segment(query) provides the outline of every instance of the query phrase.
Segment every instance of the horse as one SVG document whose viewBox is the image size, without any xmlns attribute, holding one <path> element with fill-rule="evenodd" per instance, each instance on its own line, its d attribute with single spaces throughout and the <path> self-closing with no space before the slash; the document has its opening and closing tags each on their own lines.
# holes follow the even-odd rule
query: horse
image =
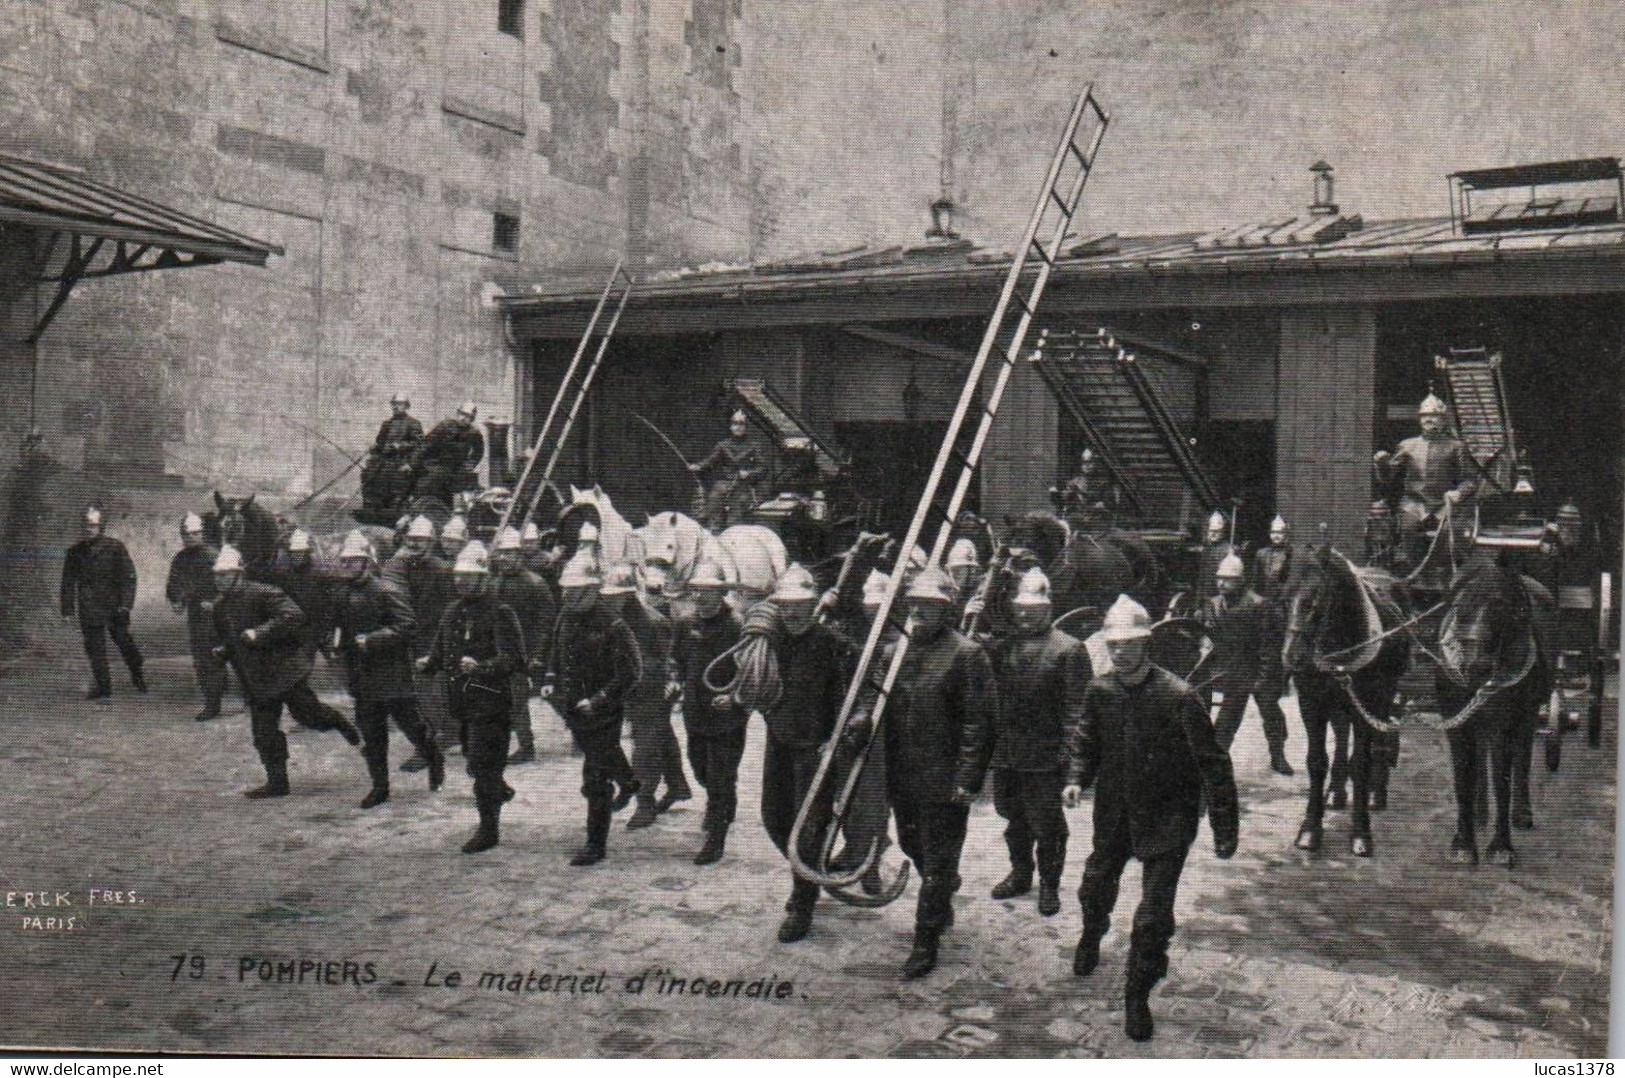
<svg viewBox="0 0 1625 1078">
<path fill-rule="evenodd" d="M 1452 575 L 1439 628 L 1435 684 L 1450 749 L 1457 810 L 1457 825 L 1450 852 L 1455 863 L 1477 865 L 1476 804 L 1482 753 L 1487 749 L 1495 806 L 1492 839 L 1485 852 L 1492 863 L 1509 869 L 1517 863 L 1510 835 L 1515 800 L 1521 796 L 1527 813 L 1527 776 L 1539 709 L 1552 688 L 1549 611 L 1555 608 L 1549 592 L 1538 583 L 1519 574 L 1489 550 L 1476 549 Z M 1520 814 L 1521 822 L 1533 826 L 1532 815 Z"/>
<path fill-rule="evenodd" d="M 673 509 L 648 516 L 646 525 L 633 531 L 631 544 L 640 554 L 647 586 L 671 603 L 682 603 L 696 567 L 709 560 L 722 568 L 731 587 L 747 597 L 765 596 L 790 564 L 785 546 L 774 531 L 762 525 L 734 525 L 715 535 L 693 518 Z"/>
<path fill-rule="evenodd" d="M 256 503 L 256 495 L 224 496 L 217 490 L 212 493 L 216 510 L 202 514 L 205 539 L 218 549 L 227 543 L 236 548 L 242 557 L 246 573 L 253 579 L 263 579 L 273 566 L 283 537 L 283 524 L 276 515 Z"/>
<path fill-rule="evenodd" d="M 1300 714 L 1308 744 L 1309 791 L 1306 812 L 1294 845 L 1310 853 L 1321 849 L 1327 794 L 1328 757 L 1325 738 L 1330 727 L 1336 743 L 1336 763 L 1332 772 L 1335 808 L 1348 770 L 1354 783 L 1350 849 L 1356 856 L 1369 857 L 1375 853 L 1370 818 L 1374 791 L 1381 791 L 1381 804 L 1386 800 L 1388 758 L 1386 738 L 1393 725 L 1390 719 L 1396 687 L 1408 663 L 1408 640 L 1401 634 L 1383 635 L 1400 621 L 1394 604 L 1377 602 L 1385 586 L 1383 576 L 1360 570 L 1328 544 L 1309 547 L 1306 557 L 1298 558 L 1286 589 L 1287 616 L 1282 649 L 1283 667 L 1296 681 Z M 1352 732 L 1353 754 L 1348 756 L 1348 742 Z M 1383 609 L 1390 611 L 1385 627 Z"/>
<path fill-rule="evenodd" d="M 1053 607 L 1061 612 L 1087 607 L 1101 614 L 1121 594 L 1137 595 L 1139 583 L 1130 560 L 1121 549 L 1107 537 L 1074 531 L 1063 521 L 1048 512 L 1031 512 L 1014 517 L 1006 517 L 1009 547 L 1029 551 L 1049 577 Z"/>
<path fill-rule="evenodd" d="M 643 560 L 641 546 L 630 523 L 616 510 L 610 497 L 596 484 L 590 488 L 577 488 L 572 484 L 570 488 L 571 502 L 562 508 L 556 527 L 555 542 L 564 548 L 566 560 L 575 554 L 579 543 L 579 533 L 585 523 L 591 522 L 598 531 L 597 553 L 601 568 L 623 561 L 639 563 Z"/>
</svg>

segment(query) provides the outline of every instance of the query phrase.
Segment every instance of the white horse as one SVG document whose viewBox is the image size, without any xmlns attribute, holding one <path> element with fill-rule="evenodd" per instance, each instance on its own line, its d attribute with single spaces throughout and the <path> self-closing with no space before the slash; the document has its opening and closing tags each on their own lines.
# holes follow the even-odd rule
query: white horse
<svg viewBox="0 0 1625 1078">
<path fill-rule="evenodd" d="M 734 525 L 715 535 L 693 518 L 676 511 L 664 511 L 650 516 L 646 525 L 634 532 L 634 544 L 641 548 L 644 576 L 649 588 L 675 600 L 684 594 L 696 568 L 707 560 L 721 567 L 731 588 L 746 605 L 768 595 L 789 564 L 787 550 L 777 533 L 761 525 Z"/>
<path fill-rule="evenodd" d="M 601 569 L 619 562 L 639 563 L 643 561 L 642 547 L 631 525 L 615 508 L 610 498 L 597 484 L 590 488 L 570 487 L 571 503 L 562 510 L 558 527 L 559 535 L 572 553 L 576 550 L 581 524 L 592 522 L 598 530 L 597 556 Z"/>
</svg>

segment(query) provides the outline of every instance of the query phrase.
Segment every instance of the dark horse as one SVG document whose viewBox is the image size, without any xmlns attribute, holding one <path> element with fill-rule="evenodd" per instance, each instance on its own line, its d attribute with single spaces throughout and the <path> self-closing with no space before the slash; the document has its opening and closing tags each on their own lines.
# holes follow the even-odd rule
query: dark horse
<svg viewBox="0 0 1625 1078">
<path fill-rule="evenodd" d="M 216 510 L 203 515 L 205 537 L 215 548 L 229 543 L 241 553 L 246 571 L 253 579 L 263 579 L 274 565 L 284 526 L 273 513 L 256 504 L 256 495 L 223 496 L 216 490 L 213 495 Z"/>
<path fill-rule="evenodd" d="M 1408 641 L 1401 632 L 1384 638 L 1383 610 L 1398 611 L 1390 602 L 1378 603 L 1380 582 L 1367 580 L 1347 558 L 1324 543 L 1299 560 L 1287 587 L 1287 620 L 1282 662 L 1297 684 L 1299 707 L 1308 745 L 1306 762 L 1310 780 L 1306 811 L 1295 845 L 1308 852 L 1321 849 L 1328 773 L 1327 731 L 1332 730 L 1341 759 L 1351 732 L 1354 749 L 1348 763 L 1353 782 L 1351 851 L 1367 858 L 1374 853 L 1370 816 L 1374 789 L 1385 799 L 1389 761 L 1384 742 L 1393 728 L 1390 718 L 1395 689 L 1407 665 Z M 1333 776 L 1340 791 L 1343 776 Z M 1397 625 L 1399 618 L 1391 612 L 1389 620 Z"/>
<path fill-rule="evenodd" d="M 1510 868 L 1516 863 L 1510 832 L 1514 813 L 1521 826 L 1534 826 L 1528 811 L 1528 770 L 1539 710 L 1551 688 L 1551 665 L 1545 650 L 1552 637 L 1544 623 L 1552 606 L 1550 594 L 1537 582 L 1521 576 L 1491 551 L 1479 549 L 1453 575 L 1440 628 L 1436 688 L 1451 753 L 1458 820 L 1450 851 L 1456 863 L 1477 864 L 1475 813 L 1482 756 L 1487 753 L 1495 802 L 1494 833 L 1486 852 L 1492 863 Z M 1514 800 L 1523 802 L 1515 814 Z"/>
<path fill-rule="evenodd" d="M 1086 621 L 1097 620 L 1119 595 L 1126 593 L 1142 599 L 1137 593 L 1140 583 L 1129 557 L 1108 535 L 1099 536 L 1074 530 L 1050 513 L 1032 512 L 1015 517 L 1007 517 L 1007 542 L 1011 550 L 1027 550 L 1049 577 L 1053 607 L 1058 612 L 1070 612 L 1082 607 L 1095 611 L 1094 617 L 1083 615 Z"/>
</svg>

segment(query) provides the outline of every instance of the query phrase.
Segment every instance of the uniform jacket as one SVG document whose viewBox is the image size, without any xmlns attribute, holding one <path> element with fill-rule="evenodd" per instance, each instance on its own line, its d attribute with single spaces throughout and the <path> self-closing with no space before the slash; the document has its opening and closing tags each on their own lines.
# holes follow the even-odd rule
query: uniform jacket
<svg viewBox="0 0 1625 1078">
<path fill-rule="evenodd" d="M 1066 782 L 1087 788 L 1094 783 L 1094 843 L 1098 849 L 1125 842 L 1141 860 L 1187 848 L 1197 834 L 1204 796 L 1216 841 L 1237 835 L 1239 811 L 1230 758 L 1217 744 L 1203 701 L 1185 682 L 1156 667 L 1139 686 L 1125 686 L 1114 673 L 1094 679 L 1086 691 L 1082 719 L 1069 740 Z"/>
<path fill-rule="evenodd" d="M 702 472 L 711 472 L 718 481 L 755 480 L 761 475 L 762 467 L 759 453 L 748 437 L 736 439 L 731 436 L 718 442 L 706 457 L 696 463 L 696 468 Z"/>
<path fill-rule="evenodd" d="M 477 466 L 484 457 L 484 439 L 478 430 L 472 426 L 465 428 L 455 419 L 446 419 L 437 424 L 424 440 L 418 454 L 418 464 L 425 469 L 434 469 L 450 473 Z"/>
<path fill-rule="evenodd" d="M 816 623 L 798 637 L 778 630 L 773 636 L 771 645 L 778 663 L 782 692 L 779 701 L 764 714 L 769 736 L 777 743 L 792 747 L 816 747 L 826 742 L 831 734 L 857 658 L 847 641 L 827 626 Z"/>
<path fill-rule="evenodd" d="M 373 448 L 376 453 L 393 457 L 409 456 L 415 454 L 425 437 L 421 423 L 413 416 L 398 417 L 392 416 L 381 424 Z"/>
<path fill-rule="evenodd" d="M 895 800 L 913 805 L 951 803 L 956 787 L 974 793 L 980 790 L 993 748 L 993 726 L 999 711 L 999 695 L 991 663 L 984 648 L 955 631 L 946 630 L 930 640 L 918 639 L 910 645 L 884 717 L 888 782 Z"/>
<path fill-rule="evenodd" d="M 1391 483 L 1396 475 L 1403 475 L 1403 495 L 1400 501 L 1400 510 L 1416 521 L 1437 511 L 1444 505 L 1446 493 L 1454 488 L 1465 498 L 1470 497 L 1477 487 L 1477 470 L 1464 443 L 1448 434 L 1429 439 L 1420 435 L 1402 441 L 1387 463 L 1376 467 L 1377 477 L 1382 483 Z"/>
<path fill-rule="evenodd" d="M 666 679 L 665 675 L 671 660 L 675 627 L 670 619 L 634 593 L 619 614 L 631 631 L 639 649 L 645 669 L 634 694 L 644 700 L 663 698 Z"/>
<path fill-rule="evenodd" d="M 990 652 L 997 683 L 999 707 L 994 726 L 993 767 L 1019 771 L 1059 773 L 1064 766 L 1066 735 L 1081 720 L 1084 692 L 1094 675 L 1085 645 L 1067 634 L 1052 628 L 1037 634 L 1001 637 Z"/>
<path fill-rule="evenodd" d="M 1254 688 L 1272 685 L 1279 681 L 1283 632 L 1278 608 L 1250 590 L 1233 600 L 1217 595 L 1206 600 L 1202 609 L 1202 620 L 1206 625 L 1217 652 L 1203 669 L 1219 675 L 1214 682 L 1222 692 L 1251 692 Z"/>
<path fill-rule="evenodd" d="M 402 547 L 385 562 L 380 575 L 381 582 L 404 595 L 411 605 L 415 616 L 415 626 L 410 636 L 410 645 L 413 655 L 427 655 L 433 641 L 433 637 L 446 608 L 452 599 L 452 565 L 431 552 L 416 554 Z"/>
<path fill-rule="evenodd" d="M 313 653 L 317 646 L 330 645 L 335 625 L 332 604 L 332 581 L 325 577 L 313 561 L 302 566 L 280 564 L 270 573 L 270 582 L 285 592 L 305 613 L 307 620 L 302 630 L 308 647 Z"/>
<path fill-rule="evenodd" d="M 1293 565 L 1294 547 L 1288 543 L 1281 546 L 1267 545 L 1259 549 L 1254 555 L 1253 582 L 1261 597 L 1277 602 L 1285 600 Z"/>
<path fill-rule="evenodd" d="M 572 730 L 592 730 L 622 722 L 626 700 L 644 675 L 644 660 L 627 623 L 602 604 L 596 604 L 583 614 L 564 612 L 550 649 L 549 679 L 554 686 L 553 704 Z M 592 714 L 583 716 L 575 707 L 583 699 L 592 700 Z M 652 665 L 649 675 L 659 679 L 664 671 Z"/>
<path fill-rule="evenodd" d="M 445 611 L 434 636 L 427 659 L 426 671 L 445 670 L 447 677 L 448 707 L 456 715 L 508 715 L 512 705 L 511 685 L 514 675 L 524 670 L 523 636 L 517 616 L 510 608 L 487 595 L 456 599 Z M 479 664 L 473 672 L 463 674 L 460 659 L 471 656 Z"/>
<path fill-rule="evenodd" d="M 190 616 L 199 613 L 203 603 L 213 601 L 216 595 L 213 564 L 219 553 L 212 545 L 204 543 L 197 546 L 181 548 L 172 559 L 166 585 L 166 598 L 168 602 L 184 604 Z"/>
<path fill-rule="evenodd" d="M 544 660 L 549 651 L 558 613 L 551 589 L 541 577 L 527 569 L 520 568 L 516 571 L 497 571 L 492 574 L 491 587 L 495 598 L 512 608 L 519 619 L 524 638 L 524 648 L 527 659 Z"/>
<path fill-rule="evenodd" d="M 1203 543 L 1199 559 L 1199 575 L 1197 583 L 1197 597 L 1204 601 L 1217 593 L 1216 577 L 1217 569 L 1225 557 L 1232 553 L 1234 549 L 1228 539 L 1215 543 Z"/>
<path fill-rule="evenodd" d="M 121 610 L 127 614 L 134 604 L 137 590 L 137 576 L 134 564 L 126 548 L 120 541 L 104 535 L 79 541 L 69 548 L 63 568 L 60 589 L 61 612 L 64 617 L 78 615 L 82 626 L 108 625 Z"/>
<path fill-rule="evenodd" d="M 278 587 L 244 579 L 230 592 L 220 594 L 215 600 L 213 616 L 216 633 L 250 700 L 265 703 L 275 701 L 307 679 L 313 667 L 313 656 L 306 644 L 306 616 L 297 603 Z M 253 644 L 244 644 L 241 633 L 252 628 L 257 636 Z"/>
<path fill-rule="evenodd" d="M 372 701 L 404 698 L 413 696 L 412 657 L 409 646 L 415 631 L 415 616 L 407 599 L 396 590 L 385 585 L 371 574 L 343 587 L 333 596 L 332 610 L 340 633 L 340 649 L 346 660 L 352 696 L 358 701 Z M 365 637 L 365 644 L 358 644 L 357 637 Z"/>
<path fill-rule="evenodd" d="M 739 641 L 742 626 L 738 617 L 725 606 L 715 616 L 705 619 L 696 618 L 683 620 L 676 624 L 673 645 L 673 663 L 683 686 L 683 716 L 685 725 L 690 735 L 713 736 L 731 733 L 743 727 L 749 717 L 743 708 L 733 703 L 719 709 L 713 706 L 713 694 L 703 683 L 704 672 L 711 662 Z"/>
</svg>

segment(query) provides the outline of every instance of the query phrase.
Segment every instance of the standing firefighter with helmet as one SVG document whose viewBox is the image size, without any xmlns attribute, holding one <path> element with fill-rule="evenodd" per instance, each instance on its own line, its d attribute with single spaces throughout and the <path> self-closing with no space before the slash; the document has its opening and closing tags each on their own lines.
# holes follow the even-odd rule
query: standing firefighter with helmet
<svg viewBox="0 0 1625 1078">
<path fill-rule="evenodd" d="M 1222 560 L 1215 575 L 1218 593 L 1206 602 L 1200 615 L 1214 641 L 1217 672 L 1215 684 L 1224 697 L 1215 722 L 1215 736 L 1220 746 L 1228 752 L 1243 719 L 1249 699 L 1256 699 L 1269 749 L 1272 770 L 1287 777 L 1294 773 L 1284 753 L 1288 725 L 1278 702 L 1284 686 L 1281 621 L 1277 607 L 1248 588 L 1242 560 L 1233 553 Z"/>
<path fill-rule="evenodd" d="M 526 764 L 535 760 L 535 742 L 529 706 L 530 686 L 528 670 L 545 662 L 557 619 L 557 609 L 549 584 L 522 564 L 522 536 L 519 530 L 508 526 L 498 533 L 490 561 L 491 575 L 490 586 L 496 599 L 513 610 L 520 620 L 527 663 L 513 678 L 511 723 L 517 748 L 508 758 L 508 765 Z"/>
<path fill-rule="evenodd" d="M 428 763 L 430 790 L 439 790 L 444 778 L 444 758 L 416 707 L 411 646 L 416 618 L 406 597 L 380 580 L 371 545 L 360 531 L 349 532 L 339 554 L 337 574 L 342 585 L 333 599 L 333 612 L 340 639 L 339 649 L 346 662 L 350 689 L 355 705 L 356 723 L 363 737 L 362 751 L 373 786 L 360 805 L 364 810 L 388 801 L 390 790 L 388 759 L 389 721 L 392 717 L 409 742 Z"/>
<path fill-rule="evenodd" d="M 472 402 L 466 402 L 459 407 L 456 416 L 438 423 L 424 440 L 418 452 L 414 496 L 435 498 L 450 507 L 456 493 L 478 487 L 478 481 L 474 471 L 484 457 L 485 449 L 484 439 L 474 425 L 478 407 Z"/>
<path fill-rule="evenodd" d="M 166 598 L 187 620 L 189 646 L 198 685 L 203 697 L 203 709 L 195 718 L 199 723 L 219 717 L 227 680 L 225 667 L 214 651 L 218 644 L 213 625 L 212 611 L 216 594 L 213 568 L 218 551 L 205 540 L 203 522 L 196 514 L 187 513 L 180 527 L 182 547 L 172 558 L 166 586 Z"/>
<path fill-rule="evenodd" d="M 707 560 L 696 567 L 688 583 L 694 606 L 694 616 L 676 624 L 673 647 L 673 680 L 666 689 L 668 705 L 681 696 L 690 764 L 697 780 L 706 793 L 706 806 L 702 822 L 705 838 L 693 861 L 700 865 L 713 864 L 723 857 L 727 834 L 735 818 L 737 806 L 737 777 L 746 742 L 748 712 L 727 693 L 714 693 L 706 686 L 705 673 L 709 666 L 738 642 L 742 623 L 724 601 L 729 584 L 723 568 Z"/>
<path fill-rule="evenodd" d="M 991 655 L 998 682 L 999 709 L 994 725 L 993 777 L 995 809 L 1007 822 L 1005 837 L 1011 864 L 1010 874 L 993 889 L 992 897 L 1005 900 L 1030 891 L 1036 864 L 1040 885 L 1038 911 L 1045 917 L 1060 912 L 1059 890 L 1069 834 L 1062 807 L 1065 738 L 1081 719 L 1085 689 L 1094 675 L 1087 650 L 1080 641 L 1052 627 L 1049 582 L 1041 568 L 1028 569 L 1010 600 L 1012 632 L 994 640 Z"/>
<path fill-rule="evenodd" d="M 289 794 L 287 741 L 279 726 L 284 704 L 297 723 L 318 730 L 337 730 L 351 745 L 360 745 L 360 731 L 341 713 L 318 700 L 307 682 L 313 668 L 313 654 L 308 645 L 307 616 L 286 592 L 275 586 L 246 579 L 241 555 L 232 545 L 223 546 L 214 566 L 217 595 L 213 610 L 215 633 L 220 642 L 217 653 L 235 668 L 249 706 L 254 745 L 268 777 L 265 784 L 244 794 L 251 799 L 279 797 Z"/>
<path fill-rule="evenodd" d="M 1180 876 L 1205 805 L 1219 859 L 1229 859 L 1237 848 L 1239 809 L 1229 756 L 1216 741 L 1202 700 L 1186 683 L 1149 663 L 1150 619 L 1143 607 L 1124 596 L 1109 610 L 1102 628 L 1113 670 L 1093 680 L 1086 691 L 1082 718 L 1069 737 L 1064 802 L 1069 809 L 1079 805 L 1084 790 L 1095 785 L 1093 845 L 1079 890 L 1084 926 L 1074 955 L 1073 972 L 1087 977 L 1098 966 L 1101 940 L 1108 931 L 1122 873 L 1131 856 L 1142 862 L 1142 897 L 1133 919 L 1125 994 L 1125 1032 L 1132 1040 L 1145 1041 L 1154 1033 L 1148 993 L 1167 971 L 1167 949 L 1175 929 L 1174 910 Z"/>
<path fill-rule="evenodd" d="M 410 414 L 411 402 L 404 393 L 397 392 L 391 399 L 392 416 L 381 424 L 373 445 L 363 465 L 361 481 L 363 504 L 369 511 L 392 512 L 403 506 L 411 493 L 415 460 L 425 439 L 422 423 Z"/>
<path fill-rule="evenodd" d="M 579 552 L 560 574 L 562 612 L 549 654 L 550 659 L 542 691 L 562 716 L 583 756 L 581 792 L 587 803 L 586 840 L 569 862 L 575 867 L 589 866 L 604 860 L 612 815 L 627 806 L 640 789 L 621 745 L 625 705 L 644 674 L 644 662 L 630 628 L 601 600 L 602 576 L 595 561 Z"/>
<path fill-rule="evenodd" d="M 103 510 L 91 505 L 83 515 L 83 538 L 68 549 L 60 584 L 61 615 L 67 620 L 77 616 L 94 683 L 86 698 L 98 701 L 110 700 L 112 692 L 106 653 L 106 639 L 110 634 L 129 671 L 132 684 L 140 693 L 148 691 L 143 672 L 143 658 L 128 630 L 137 589 L 136 567 L 123 543 L 104 534 Z"/>
<path fill-rule="evenodd" d="M 436 532 L 432 519 L 419 514 L 409 521 L 400 546 L 383 565 L 381 576 L 383 584 L 406 597 L 414 614 L 413 627 L 407 634 L 407 645 L 414 661 L 428 654 L 444 612 L 453 597 L 452 563 L 435 553 Z M 415 687 L 418 713 L 428 725 L 442 751 L 458 743 L 458 733 L 446 707 L 445 671 L 439 671 L 434 676 L 417 680 Z M 414 773 L 428 767 L 428 758 L 415 752 L 400 765 L 403 772 Z"/>
<path fill-rule="evenodd" d="M 523 640 L 518 618 L 510 608 L 495 599 L 488 588 L 488 555 L 484 544 L 475 539 L 459 551 L 452 573 L 457 597 L 446 610 L 437 629 L 429 653 L 416 661 L 419 672 L 447 671 L 448 709 L 459 730 L 479 818 L 479 827 L 461 849 L 470 855 L 498 846 L 501 806 L 514 795 L 503 778 L 508 749 L 512 684 L 514 674 L 524 669 Z"/>
</svg>

